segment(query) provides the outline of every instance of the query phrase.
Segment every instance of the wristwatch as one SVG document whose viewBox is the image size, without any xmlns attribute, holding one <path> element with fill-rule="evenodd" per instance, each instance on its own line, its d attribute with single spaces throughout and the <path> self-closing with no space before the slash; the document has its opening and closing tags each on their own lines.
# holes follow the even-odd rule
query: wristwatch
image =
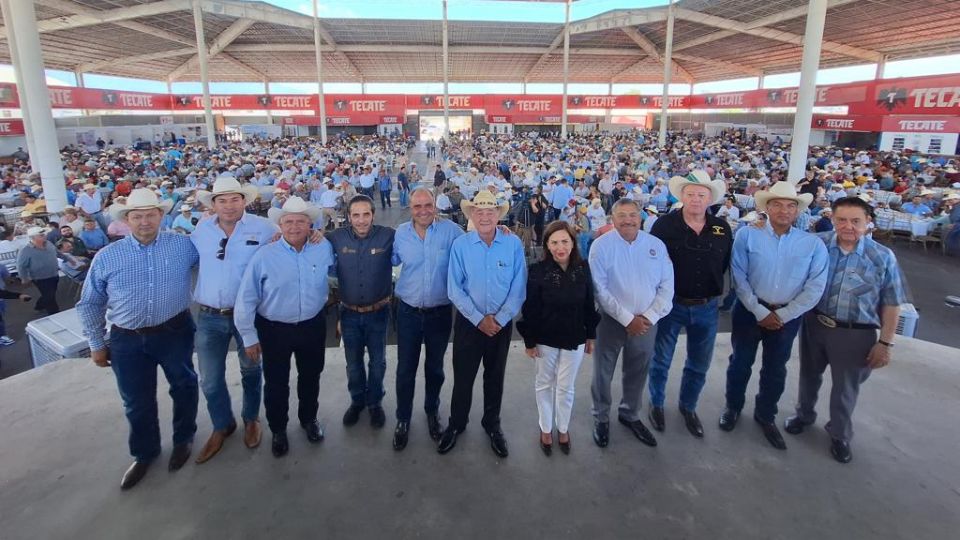
<svg viewBox="0 0 960 540">
<path fill-rule="evenodd" d="M 887 342 L 882 340 L 878 340 L 878 344 L 882 345 L 888 348 L 893 348 L 894 346 L 894 344 L 890 342 Z"/>
</svg>

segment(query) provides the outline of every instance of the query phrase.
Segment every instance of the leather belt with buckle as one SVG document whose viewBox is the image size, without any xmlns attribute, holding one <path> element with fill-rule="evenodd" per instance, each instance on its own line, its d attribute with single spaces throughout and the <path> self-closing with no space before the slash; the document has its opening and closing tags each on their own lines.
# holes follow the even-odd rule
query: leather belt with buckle
<svg viewBox="0 0 960 540">
<path fill-rule="evenodd" d="M 828 328 L 836 328 L 874 330 L 878 329 L 879 327 L 875 325 L 846 322 L 838 321 L 820 312 L 815 311 L 815 315 L 820 324 Z"/>
<path fill-rule="evenodd" d="M 225 316 L 233 316 L 234 308 L 215 308 L 201 304 L 199 304 L 199 311 L 210 314 Z"/>
<path fill-rule="evenodd" d="M 143 335 L 159 333 L 160 332 L 174 329 L 173 326 L 178 324 L 189 318 L 190 313 L 188 310 L 180 313 L 158 325 L 149 327 L 144 327 L 136 329 L 127 329 L 113 324 L 111 331 L 132 334 Z"/>
<path fill-rule="evenodd" d="M 701 298 L 687 298 L 675 296 L 674 301 L 682 305 L 689 306 L 704 305 L 710 302 L 715 297 Z"/>
<path fill-rule="evenodd" d="M 437 306 L 427 307 L 416 307 L 406 303 L 401 300 L 400 302 L 404 304 L 406 308 L 419 313 L 427 313 L 432 312 L 436 310 L 448 310 L 452 304 L 442 304 Z"/>
<path fill-rule="evenodd" d="M 370 305 L 362 305 L 364 306 L 350 305 L 345 303 L 341 303 L 342 306 L 352 311 L 359 313 L 367 313 L 376 311 L 389 304 L 392 300 L 392 296 L 388 296 L 383 299 Z"/>
<path fill-rule="evenodd" d="M 764 307 L 771 311 L 775 311 L 784 307 L 788 304 L 777 304 L 769 303 L 763 300 L 758 300 L 759 304 Z"/>
</svg>

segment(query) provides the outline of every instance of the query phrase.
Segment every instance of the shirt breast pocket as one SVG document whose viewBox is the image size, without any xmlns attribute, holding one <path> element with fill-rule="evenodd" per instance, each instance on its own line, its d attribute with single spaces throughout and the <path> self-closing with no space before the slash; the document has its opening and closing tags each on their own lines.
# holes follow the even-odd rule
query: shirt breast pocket
<svg viewBox="0 0 960 540">
<path fill-rule="evenodd" d="M 859 270 L 850 273 L 844 283 L 847 294 L 853 297 L 858 298 L 871 292 L 874 288 L 873 284 Z"/>
</svg>

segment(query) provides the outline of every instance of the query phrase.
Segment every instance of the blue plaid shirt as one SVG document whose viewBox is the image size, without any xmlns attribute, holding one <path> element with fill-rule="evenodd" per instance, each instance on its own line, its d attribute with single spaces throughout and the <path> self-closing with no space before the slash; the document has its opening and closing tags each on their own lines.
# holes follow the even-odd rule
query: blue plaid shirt
<svg viewBox="0 0 960 540">
<path fill-rule="evenodd" d="M 844 254 L 837 244 L 835 231 L 817 235 L 826 243 L 829 257 L 828 281 L 823 296 L 817 305 L 816 310 L 840 322 L 881 326 L 879 313 L 882 306 L 898 306 L 906 302 L 906 291 L 894 253 L 886 247 L 865 236 L 861 238 L 853 252 Z"/>
<path fill-rule="evenodd" d="M 144 246 L 132 235 L 107 246 L 94 257 L 83 287 L 81 298 L 76 307 L 91 350 L 95 351 L 107 348 L 104 340 L 107 312 L 111 323 L 125 329 L 137 329 L 159 325 L 188 308 L 191 301 L 192 268 L 198 264 L 199 256 L 188 236 L 171 233 L 160 233 L 154 242 Z"/>
</svg>

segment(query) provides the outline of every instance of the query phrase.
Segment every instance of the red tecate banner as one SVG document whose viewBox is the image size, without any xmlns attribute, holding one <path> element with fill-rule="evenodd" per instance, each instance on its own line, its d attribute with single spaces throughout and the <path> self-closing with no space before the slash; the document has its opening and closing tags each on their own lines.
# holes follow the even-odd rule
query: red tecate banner
<svg viewBox="0 0 960 540">
<path fill-rule="evenodd" d="M 418 110 L 444 110 L 444 96 L 441 94 L 425 94 L 423 95 L 409 95 L 405 96 L 405 105 L 407 109 Z M 485 100 L 483 95 L 448 95 L 449 101 L 447 108 L 450 110 L 462 110 L 483 109 Z"/>
<path fill-rule="evenodd" d="M 782 88 L 780 89 L 764 89 L 748 91 L 697 95 L 690 97 L 690 108 L 722 109 L 796 107 L 798 99 L 798 88 Z M 836 106 L 862 102 L 868 92 L 868 84 L 863 84 L 837 86 L 820 86 L 815 89 L 815 106 Z"/>
<path fill-rule="evenodd" d="M 810 126 L 815 129 L 834 131 L 850 131 L 873 132 L 881 131 L 881 117 L 877 116 L 843 115 L 814 115 Z"/>
<path fill-rule="evenodd" d="M 874 117 L 881 119 L 881 127 L 880 131 L 889 132 L 911 132 L 934 133 L 960 133 L 960 117 L 952 116 L 940 116 L 918 115 L 916 116 L 896 116 Z"/>
<path fill-rule="evenodd" d="M 264 95 L 211 95 L 211 107 L 215 110 L 305 110 L 316 111 L 318 102 L 317 95 Z M 202 95 L 173 95 L 172 100 L 174 110 L 200 111 L 204 109 Z"/>
<path fill-rule="evenodd" d="M 545 115 L 517 114 L 519 115 L 486 115 L 486 120 L 488 124 L 498 124 L 502 123 L 513 124 L 562 124 L 562 114 Z M 568 115 L 567 122 L 573 124 L 599 123 L 604 122 L 604 117 L 600 116 L 578 115 Z"/>
<path fill-rule="evenodd" d="M 960 76 L 955 75 L 895 79 L 876 81 L 872 83 L 870 92 L 862 102 L 850 106 L 849 112 L 859 114 L 893 115 L 898 114 L 944 114 L 953 115 L 960 114 Z"/>
<path fill-rule="evenodd" d="M 326 120 L 326 126 L 375 126 L 379 124 L 395 124 L 402 123 L 404 119 L 404 115 L 396 116 L 383 116 L 371 114 L 340 114 L 332 113 L 327 115 Z M 283 123 L 287 125 L 320 126 L 320 121 L 319 116 L 291 116 L 283 118 Z"/>
<path fill-rule="evenodd" d="M 405 95 L 325 95 L 326 116 L 360 115 L 367 114 L 378 116 L 404 116 L 406 108 Z"/>
<path fill-rule="evenodd" d="M 2 119 L 0 122 L 0 137 L 5 136 L 20 136 L 25 134 L 25 128 L 22 120 L 18 119 Z"/>
<path fill-rule="evenodd" d="M 562 107 L 562 96 L 556 95 L 487 95 L 484 108 L 488 115 L 547 115 L 560 114 Z"/>
</svg>

